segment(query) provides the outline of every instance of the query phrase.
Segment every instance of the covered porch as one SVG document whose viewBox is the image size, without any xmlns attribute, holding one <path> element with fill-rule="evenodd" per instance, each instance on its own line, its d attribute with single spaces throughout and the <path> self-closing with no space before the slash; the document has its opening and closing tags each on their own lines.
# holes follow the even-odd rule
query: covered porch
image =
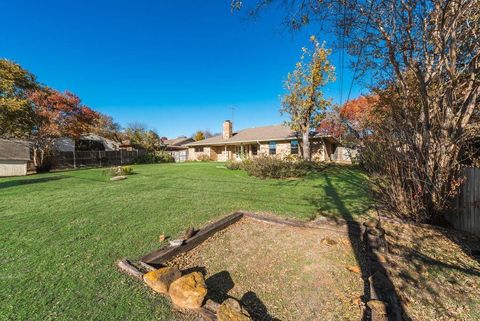
<svg viewBox="0 0 480 321">
<path fill-rule="evenodd" d="M 227 161 L 232 160 L 239 161 L 245 158 L 249 158 L 253 157 L 257 155 L 260 148 L 260 144 L 256 143 L 247 143 L 243 144 L 233 145 L 229 145 L 211 146 L 211 156 L 212 160 L 219 161 Z"/>
</svg>

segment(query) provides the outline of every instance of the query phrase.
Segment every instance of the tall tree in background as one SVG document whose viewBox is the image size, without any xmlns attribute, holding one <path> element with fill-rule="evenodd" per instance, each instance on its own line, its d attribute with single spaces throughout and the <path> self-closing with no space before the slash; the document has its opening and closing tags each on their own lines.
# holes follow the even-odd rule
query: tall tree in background
<svg viewBox="0 0 480 321">
<path fill-rule="evenodd" d="M 361 139 L 370 134 L 372 130 L 371 124 L 375 116 L 374 112 L 376 104 L 378 101 L 378 96 L 361 96 L 347 102 L 341 106 L 336 106 L 331 110 L 327 112 L 325 119 L 323 119 L 318 129 L 319 132 L 326 135 L 331 135 L 342 142 L 345 145 L 357 146 L 361 143 Z"/>
<path fill-rule="evenodd" d="M 449 200 L 459 178 L 460 163 L 459 159 L 460 151 L 473 133 L 470 128 L 476 127 L 472 116 L 478 107 L 480 92 L 480 0 L 287 0 L 259 0 L 249 13 L 255 15 L 266 6 L 277 4 L 285 9 L 285 24 L 295 30 L 314 21 L 319 23 L 324 32 L 341 30 L 350 53 L 359 58 L 354 65 L 356 75 L 362 75 L 367 69 L 378 87 L 380 112 L 385 125 L 379 128 L 382 134 L 371 136 L 370 145 L 364 152 L 372 151 L 368 168 L 382 174 L 386 180 L 381 184 L 385 201 L 398 214 L 416 221 L 431 221 L 436 215 L 448 209 Z M 233 0 L 232 8 L 239 9 L 243 1 Z M 391 178 L 394 173 L 397 177 Z"/>
<path fill-rule="evenodd" d="M 103 137 L 116 141 L 121 141 L 121 128 L 120 124 L 116 123 L 111 116 L 100 113 L 99 112 L 97 120 L 91 129 L 92 133 L 96 134 Z"/>
<path fill-rule="evenodd" d="M 125 138 L 129 140 L 133 144 L 138 145 L 148 151 L 156 151 L 162 149 L 163 143 L 160 137 L 156 132 L 152 130 L 148 130 L 146 126 L 142 124 L 138 123 L 133 123 L 128 125 L 123 134 Z"/>
<path fill-rule="evenodd" d="M 320 89 L 325 86 L 328 82 L 334 80 L 334 67 L 330 63 L 328 59 L 330 51 L 324 47 L 324 44 L 320 45 L 316 38 L 312 36 L 311 41 L 313 45 L 313 50 L 302 48 L 303 53 L 293 72 L 288 74 L 285 86 L 287 93 L 283 98 L 281 112 L 289 115 L 290 119 L 288 123 L 293 130 L 302 134 L 302 146 L 303 158 L 309 161 L 311 157 L 309 140 L 311 130 L 317 128 L 324 117 L 326 109 L 331 104 L 330 100 L 325 99 Z"/>
<path fill-rule="evenodd" d="M 62 137 L 68 137 L 74 139 L 78 139 L 81 135 L 89 132 L 93 123 L 97 120 L 98 114 L 86 106 L 82 104 L 80 99 L 75 95 L 69 92 L 62 93 L 53 89 L 47 88 L 41 88 L 31 93 L 28 98 L 34 107 L 35 120 L 33 130 L 29 135 L 29 139 L 32 143 L 34 155 L 33 161 L 38 171 L 46 171 L 50 169 L 49 158 L 53 151 L 54 144 L 56 139 Z"/>
<path fill-rule="evenodd" d="M 32 129 L 34 122 L 34 116 L 33 107 L 28 98 L 29 92 L 36 89 L 38 85 L 34 76 L 19 65 L 4 59 L 0 59 L 0 137 L 10 137 L 23 138 L 27 136 Z"/>
<path fill-rule="evenodd" d="M 206 138 L 203 131 L 199 130 L 194 134 L 193 139 L 196 141 L 204 140 Z"/>
</svg>

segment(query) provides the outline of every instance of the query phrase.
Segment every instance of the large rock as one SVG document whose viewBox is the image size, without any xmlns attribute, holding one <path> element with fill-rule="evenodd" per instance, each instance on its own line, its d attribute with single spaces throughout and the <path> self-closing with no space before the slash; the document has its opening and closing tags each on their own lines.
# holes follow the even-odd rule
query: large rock
<svg viewBox="0 0 480 321">
<path fill-rule="evenodd" d="M 127 178 L 128 177 L 124 176 L 120 175 L 122 176 L 115 176 L 110 178 L 111 181 L 116 181 L 123 180 Z"/>
<path fill-rule="evenodd" d="M 149 286 L 155 291 L 159 293 L 164 293 L 164 294 L 168 293 L 169 288 L 172 282 L 173 282 L 181 277 L 181 272 L 177 268 L 173 267 L 166 267 L 146 273 L 144 276 L 144 282 Z"/>
<path fill-rule="evenodd" d="M 240 303 L 236 300 L 232 298 L 229 298 L 221 304 L 217 312 L 217 317 L 218 321 L 250 321 L 252 320 L 249 315 L 247 311 L 241 307 Z"/>
<path fill-rule="evenodd" d="M 199 272 L 193 272 L 178 279 L 171 284 L 169 290 L 169 294 L 173 302 L 177 307 L 187 309 L 193 309 L 200 308 L 207 293 L 207 289 L 203 275 Z"/>
</svg>

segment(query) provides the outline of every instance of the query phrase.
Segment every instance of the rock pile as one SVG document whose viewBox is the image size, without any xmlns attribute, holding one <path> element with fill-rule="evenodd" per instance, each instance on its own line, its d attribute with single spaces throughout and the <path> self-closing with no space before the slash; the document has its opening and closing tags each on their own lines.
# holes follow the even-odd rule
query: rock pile
<svg viewBox="0 0 480 321">
<path fill-rule="evenodd" d="M 182 277 L 173 282 L 170 287 L 169 292 L 170 297 L 173 303 L 178 307 L 186 309 L 193 309 L 200 308 L 202 305 L 205 297 L 207 293 L 207 288 L 204 279 L 203 275 L 199 272 L 193 272 Z"/>
<path fill-rule="evenodd" d="M 193 272 L 182 276 L 180 271 L 174 267 L 165 267 L 151 271 L 143 275 L 143 279 L 146 284 L 156 292 L 169 295 L 173 303 L 177 308 L 186 309 L 198 309 L 202 307 L 207 293 L 207 289 L 203 275 L 199 272 Z M 215 313 L 217 321 L 250 321 L 252 320 L 249 314 L 236 299 L 229 298 L 220 305 L 215 303 Z"/>
<path fill-rule="evenodd" d="M 177 268 L 169 267 L 166 267 L 146 273 L 144 276 L 144 282 L 156 292 L 164 294 L 168 294 L 170 286 L 173 282 L 181 277 L 181 272 Z"/>
</svg>

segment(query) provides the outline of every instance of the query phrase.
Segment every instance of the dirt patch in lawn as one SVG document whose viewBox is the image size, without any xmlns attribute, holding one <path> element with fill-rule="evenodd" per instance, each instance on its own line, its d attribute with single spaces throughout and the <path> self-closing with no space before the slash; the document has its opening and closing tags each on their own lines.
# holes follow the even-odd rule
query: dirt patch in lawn
<svg viewBox="0 0 480 321">
<path fill-rule="evenodd" d="M 173 259 L 168 264 L 189 271 L 197 270 L 204 273 L 208 289 L 207 298 L 220 303 L 232 296 L 240 301 L 255 320 L 360 320 L 362 316 L 361 297 L 364 291 L 364 283 L 360 275 L 355 253 L 363 253 L 362 246 L 359 241 L 351 241 L 347 234 L 321 229 L 286 226 L 264 223 L 249 218 L 245 218 L 218 233 L 194 249 Z"/>
<path fill-rule="evenodd" d="M 385 229 L 389 252 L 388 259 L 388 273 L 397 290 L 405 311 L 412 320 L 480 320 L 480 265 L 477 259 L 470 254 L 469 246 L 480 249 L 478 238 L 462 233 L 451 230 L 426 226 L 417 226 L 386 221 L 382 223 Z"/>
</svg>

